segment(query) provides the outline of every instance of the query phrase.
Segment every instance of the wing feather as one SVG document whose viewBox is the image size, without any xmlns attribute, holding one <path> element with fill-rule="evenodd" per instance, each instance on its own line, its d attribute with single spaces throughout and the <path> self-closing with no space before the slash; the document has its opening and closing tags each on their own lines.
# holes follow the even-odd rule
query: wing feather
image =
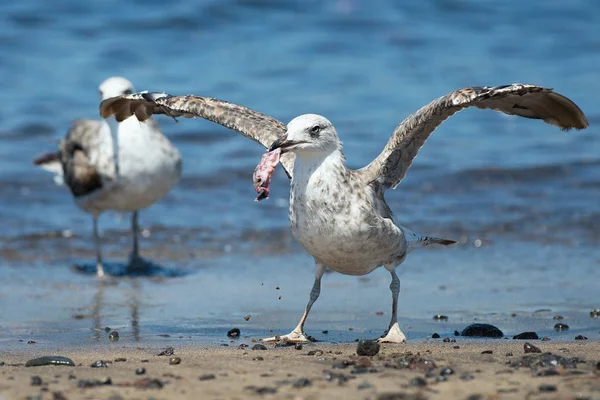
<svg viewBox="0 0 600 400">
<path fill-rule="evenodd" d="M 376 159 L 359 171 L 367 182 L 377 181 L 385 188 L 395 188 L 402 180 L 419 150 L 434 130 L 445 120 L 454 114 L 466 108 L 475 107 L 482 109 L 489 109 L 511 115 L 540 120 L 565 130 L 587 128 L 588 122 L 583 112 L 574 102 L 562 95 L 554 92 L 550 89 L 532 85 L 513 84 L 504 86 L 488 87 L 473 87 L 457 90 L 435 100 L 408 117 L 397 126 L 386 146 Z"/>
<path fill-rule="evenodd" d="M 180 117 L 190 118 L 197 117 L 204 118 L 233 130 L 259 143 L 267 148 L 279 137 L 285 133 L 287 129 L 285 124 L 271 117 L 245 107 L 214 98 L 191 95 L 179 96 L 174 96 L 164 93 L 154 93 L 143 92 L 111 98 L 103 101 L 100 106 L 100 114 L 104 118 L 114 115 L 119 122 L 134 115 L 141 121 L 148 119 L 154 114 L 164 114 L 173 118 Z M 291 177 L 294 158 L 293 154 L 284 154 L 280 161 L 289 177 Z"/>
</svg>

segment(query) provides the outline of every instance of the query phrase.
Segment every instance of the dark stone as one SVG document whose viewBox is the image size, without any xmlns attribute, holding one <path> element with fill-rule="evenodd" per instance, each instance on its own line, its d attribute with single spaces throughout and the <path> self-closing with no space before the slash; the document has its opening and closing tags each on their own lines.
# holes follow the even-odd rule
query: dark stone
<svg viewBox="0 0 600 400">
<path fill-rule="evenodd" d="M 169 360 L 169 365 L 179 365 L 181 362 L 181 358 L 179 357 L 171 357 Z"/>
<path fill-rule="evenodd" d="M 115 363 L 120 362 L 126 362 L 127 360 L 126 358 L 120 357 L 118 359 L 117 357 L 114 361 Z"/>
<path fill-rule="evenodd" d="M 563 320 L 564 318 L 564 317 L 560 315 L 557 315 L 552 318 L 555 320 Z"/>
<path fill-rule="evenodd" d="M 437 376 L 436 379 L 437 382 L 444 382 L 448 380 L 448 377 L 446 376 Z"/>
<path fill-rule="evenodd" d="M 89 388 L 99 386 L 107 385 L 111 385 L 113 383 L 112 382 L 111 378 L 107 377 L 107 378 L 100 380 L 79 380 L 77 386 L 77 387 L 82 388 Z"/>
<path fill-rule="evenodd" d="M 379 353 L 380 348 L 380 344 L 375 340 L 360 340 L 357 347 L 356 352 L 360 356 L 373 356 Z"/>
<path fill-rule="evenodd" d="M 456 329 L 454 332 L 454 336 L 460 336 L 460 331 L 459 333 Z"/>
<path fill-rule="evenodd" d="M 527 341 L 524 345 L 524 352 L 527 353 L 541 353 L 541 350 L 537 347 L 533 345 L 528 342 Z"/>
<path fill-rule="evenodd" d="M 569 329 L 569 326 L 566 324 L 560 323 L 558 323 L 554 325 L 554 330 L 559 331 L 564 331 Z"/>
<path fill-rule="evenodd" d="M 427 386 L 427 383 L 425 379 L 421 377 L 415 377 L 409 381 L 409 384 L 410 386 L 423 387 Z"/>
<path fill-rule="evenodd" d="M 482 354 L 493 354 L 493 351 L 491 350 L 485 350 L 480 353 Z"/>
<path fill-rule="evenodd" d="M 503 333 L 496 327 L 492 325 L 488 324 L 482 324 L 476 323 L 478 324 L 472 324 L 468 326 L 462 331 L 461 335 L 471 337 L 490 337 L 494 338 L 503 337 Z"/>
<path fill-rule="evenodd" d="M 322 355 L 324 354 L 322 350 L 318 349 L 314 350 L 312 350 L 307 353 L 308 356 L 317 356 Z"/>
<path fill-rule="evenodd" d="M 456 339 L 452 338 L 453 339 L 449 338 L 444 338 L 443 341 L 445 343 L 452 342 L 456 342 Z"/>
<path fill-rule="evenodd" d="M 93 368 L 108 368 L 108 364 L 105 362 L 107 361 L 99 360 L 90 365 Z"/>
<path fill-rule="evenodd" d="M 303 349 L 303 345 L 300 343 L 296 343 L 294 346 L 295 350 L 301 350 Z"/>
<path fill-rule="evenodd" d="M 545 384 L 539 386 L 539 391 L 542 392 L 553 392 L 557 391 L 557 389 L 556 385 Z"/>
<path fill-rule="evenodd" d="M 512 357 L 513 355 L 513 353 L 511 352 L 509 352 L 504 355 L 507 357 Z"/>
<path fill-rule="evenodd" d="M 389 393 L 382 393 L 377 396 L 375 400 L 426 400 L 428 397 L 421 393 L 417 393 L 395 392 Z"/>
<path fill-rule="evenodd" d="M 135 370 L 136 375 L 141 375 L 145 374 L 146 371 L 145 368 L 141 367 Z"/>
<path fill-rule="evenodd" d="M 48 365 L 71 366 L 75 366 L 75 363 L 70 359 L 66 357 L 60 356 L 44 356 L 38 358 L 32 359 L 26 362 L 25 367 L 41 366 Z"/>
<path fill-rule="evenodd" d="M 267 350 L 267 347 L 265 345 L 261 344 L 256 344 L 250 349 L 255 350 Z"/>
<path fill-rule="evenodd" d="M 300 378 L 294 382 L 292 386 L 296 388 L 300 388 L 307 387 L 312 385 L 312 383 L 309 379 L 305 378 Z"/>
<path fill-rule="evenodd" d="M 549 337 L 545 336 L 541 338 L 541 341 L 550 341 L 551 339 Z"/>
<path fill-rule="evenodd" d="M 433 316 L 433 319 L 437 321 L 448 321 L 448 316 L 438 314 Z"/>
<path fill-rule="evenodd" d="M 440 376 L 447 376 L 451 375 L 455 373 L 453 369 L 449 367 L 444 367 L 440 372 Z"/>
<path fill-rule="evenodd" d="M 200 376 L 198 379 L 201 381 L 212 380 L 216 379 L 216 376 L 213 374 L 207 374 Z"/>
<path fill-rule="evenodd" d="M 585 362 L 577 358 L 568 358 L 550 353 L 544 353 L 540 354 L 535 354 L 524 356 L 517 360 L 510 361 L 510 367 L 528 367 L 535 371 L 538 368 L 543 368 L 560 366 L 566 369 L 574 369 L 578 363 Z"/>
<path fill-rule="evenodd" d="M 38 376 L 32 376 L 31 379 L 31 386 L 41 386 L 42 384 L 42 379 Z"/>
<path fill-rule="evenodd" d="M 174 353 L 175 352 L 173 347 L 168 347 L 159 353 L 158 352 L 158 356 L 172 356 Z"/>
<path fill-rule="evenodd" d="M 398 369 L 402 369 L 421 370 L 428 371 L 433 370 L 436 366 L 435 362 L 432 360 L 425 359 L 418 355 L 407 354 L 396 360 L 396 364 L 390 364 L 386 366 L 388 367 Z"/>
<path fill-rule="evenodd" d="M 473 394 L 468 397 L 467 396 L 467 400 L 483 400 L 484 398 L 484 396 L 480 394 Z"/>
<path fill-rule="evenodd" d="M 324 334 L 328 334 L 329 333 L 328 330 L 325 330 L 321 332 Z"/>
<path fill-rule="evenodd" d="M 5 362 L 1 361 L 0 362 L 0 366 L 4 366 L 5 364 Z"/>
<path fill-rule="evenodd" d="M 256 356 L 258 357 L 254 357 L 253 356 L 252 361 L 264 361 L 264 358 L 261 356 Z"/>
<path fill-rule="evenodd" d="M 575 340 L 585 340 L 589 339 L 587 337 L 582 335 L 579 335 L 575 337 Z"/>
<path fill-rule="evenodd" d="M 553 368 L 546 369 L 542 371 L 541 371 L 536 375 L 539 376 L 543 377 L 546 376 L 559 376 L 560 374 L 560 373 L 556 368 L 552 367 Z"/>
<path fill-rule="evenodd" d="M 476 378 L 472 375 L 467 373 L 467 374 L 462 375 L 460 378 L 462 380 L 467 381 L 475 379 Z"/>
<path fill-rule="evenodd" d="M 26 343 L 29 344 L 35 344 L 38 342 L 31 340 L 30 340 Z"/>
<path fill-rule="evenodd" d="M 278 391 L 277 390 L 276 388 L 266 387 L 246 386 L 245 389 L 253 391 L 256 394 L 261 395 L 270 394 L 274 394 Z"/>
<path fill-rule="evenodd" d="M 239 337 L 241 333 L 240 329 L 236 328 L 233 328 L 227 332 L 227 336 L 231 338 L 237 338 Z"/>
<path fill-rule="evenodd" d="M 114 331 L 110 333 L 108 337 L 110 341 L 118 341 L 119 339 L 119 333 L 116 331 Z"/>
<path fill-rule="evenodd" d="M 440 338 L 440 335 L 437 333 L 433 333 L 432 336 L 433 340 L 434 339 Z"/>
<path fill-rule="evenodd" d="M 523 332 L 519 334 L 514 336 L 513 335 L 513 339 L 524 340 L 535 340 L 539 339 L 539 337 L 536 332 Z"/>
</svg>

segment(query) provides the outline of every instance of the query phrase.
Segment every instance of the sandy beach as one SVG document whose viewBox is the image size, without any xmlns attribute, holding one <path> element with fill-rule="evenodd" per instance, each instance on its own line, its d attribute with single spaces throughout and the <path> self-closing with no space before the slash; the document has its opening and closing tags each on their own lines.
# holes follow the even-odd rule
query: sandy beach
<svg viewBox="0 0 600 400">
<path fill-rule="evenodd" d="M 382 345 L 378 354 L 372 357 L 356 355 L 356 344 L 310 343 L 301 348 L 266 346 L 268 350 L 251 350 L 255 344 L 247 340 L 234 340 L 226 347 L 174 347 L 174 354 L 159 356 L 161 348 L 123 347 L 117 344 L 103 348 L 64 350 L 59 353 L 37 350 L 32 346 L 26 351 L 0 351 L 0 360 L 5 363 L 0 369 L 0 399 L 192 399 L 240 399 L 260 397 L 294 399 L 344 398 L 349 399 L 567 399 L 600 398 L 600 343 L 583 341 L 569 342 L 552 342 L 512 340 L 468 340 L 460 338 L 455 342 L 430 341 L 401 345 Z M 62 355 L 74 360 L 75 366 L 48 366 L 24 367 L 28 359 L 45 355 Z M 524 353 L 525 342 L 538 346 L 542 353 Z M 107 367 L 94 368 L 90 365 L 100 360 L 105 360 Z M 179 364 L 171 365 L 173 357 L 181 358 Z"/>
</svg>

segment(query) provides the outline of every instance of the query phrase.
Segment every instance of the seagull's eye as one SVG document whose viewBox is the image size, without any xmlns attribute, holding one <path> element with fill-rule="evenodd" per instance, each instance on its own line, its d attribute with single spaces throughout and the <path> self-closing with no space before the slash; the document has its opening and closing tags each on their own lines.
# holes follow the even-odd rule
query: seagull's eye
<svg viewBox="0 0 600 400">
<path fill-rule="evenodd" d="M 128 90 L 123 91 L 123 95 L 129 95 L 133 93 L 134 92 L 130 89 L 126 89 Z"/>
<path fill-rule="evenodd" d="M 312 127 L 309 132 L 311 136 L 315 136 L 319 134 L 322 128 L 318 125 L 316 125 Z"/>
</svg>

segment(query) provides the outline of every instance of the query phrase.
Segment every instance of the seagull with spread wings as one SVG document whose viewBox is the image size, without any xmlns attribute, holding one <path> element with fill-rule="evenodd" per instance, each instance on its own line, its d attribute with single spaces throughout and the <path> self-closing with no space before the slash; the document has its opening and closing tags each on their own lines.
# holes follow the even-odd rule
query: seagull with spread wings
<svg viewBox="0 0 600 400">
<path fill-rule="evenodd" d="M 103 101 L 100 106 L 100 113 L 104 118 L 114 115 L 119 122 L 134 115 L 143 122 L 154 114 L 164 114 L 174 117 L 201 117 L 232 129 L 274 151 L 280 149 L 281 163 L 291 180 L 289 211 L 289 222 L 293 235 L 314 258 L 316 265 L 316 275 L 308 303 L 299 324 L 290 334 L 263 339 L 267 341 L 285 340 L 293 342 L 303 342 L 309 340 L 304 331 L 304 323 L 312 306 L 319 296 L 322 277 L 327 268 L 348 275 L 364 275 L 383 265 L 391 274 L 392 314 L 388 330 L 379 341 L 383 342 L 400 343 L 407 339 L 398 324 L 397 311 L 400 283 L 395 270 L 412 250 L 432 244 L 449 245 L 455 241 L 416 234 L 397 223 L 384 199 L 384 192 L 400 183 L 420 149 L 431 133 L 446 119 L 459 111 L 471 107 L 490 109 L 507 114 L 540 120 L 565 130 L 586 128 L 588 123 L 584 114 L 574 102 L 550 89 L 532 85 L 514 84 L 494 87 L 471 87 L 452 92 L 435 100 L 408 117 L 398 125 L 380 155 L 368 165 L 358 170 L 348 170 L 338 134 L 330 121 L 319 115 L 308 114 L 294 118 L 287 126 L 275 119 L 242 106 L 211 98 L 196 96 L 173 96 L 163 93 L 140 93 L 121 96 Z"/>
<path fill-rule="evenodd" d="M 93 228 L 96 253 L 96 271 L 99 278 L 105 275 L 98 226 L 99 215 L 106 210 L 132 212 L 132 225 L 133 247 L 128 266 L 132 270 L 143 268 L 148 264 L 139 256 L 138 237 L 139 233 L 138 218 L 139 210 L 148 207 L 163 197 L 179 182 L 182 162 L 179 152 L 162 133 L 157 123 L 151 119 L 141 122 L 134 118 L 121 120 L 114 135 L 108 123 L 103 120 L 75 120 L 56 151 L 42 155 L 34 160 L 34 164 L 56 174 L 58 182 L 64 182 L 69 188 L 78 206 L 93 217 Z M 121 77 L 111 77 L 102 82 L 98 89 L 103 100 L 120 95 L 133 94 L 134 88 L 130 81 Z"/>
</svg>

